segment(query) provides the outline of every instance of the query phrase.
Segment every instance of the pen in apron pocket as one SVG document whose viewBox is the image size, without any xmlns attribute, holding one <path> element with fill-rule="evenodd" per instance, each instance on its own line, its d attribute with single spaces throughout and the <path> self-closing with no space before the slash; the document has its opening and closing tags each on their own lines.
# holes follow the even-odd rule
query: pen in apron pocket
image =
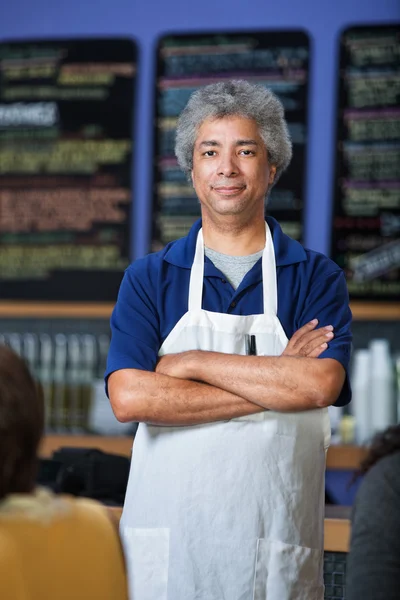
<svg viewBox="0 0 400 600">
<path fill-rule="evenodd" d="M 257 353 L 256 348 L 256 336 L 254 335 L 248 335 L 246 336 L 247 344 L 247 355 L 254 355 L 254 357 Z"/>
</svg>

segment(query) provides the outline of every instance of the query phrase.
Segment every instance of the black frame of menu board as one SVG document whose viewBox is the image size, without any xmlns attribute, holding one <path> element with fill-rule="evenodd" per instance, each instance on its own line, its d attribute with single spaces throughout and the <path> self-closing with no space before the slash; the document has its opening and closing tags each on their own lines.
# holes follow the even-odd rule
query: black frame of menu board
<svg viewBox="0 0 400 600">
<path fill-rule="evenodd" d="M 268 202 L 267 213 L 276 218 L 283 226 L 284 231 L 301 241 L 303 237 L 304 225 L 307 166 L 308 102 L 309 95 L 310 43 L 308 33 L 302 30 L 259 30 L 253 31 L 204 32 L 185 34 L 170 32 L 158 40 L 156 62 L 157 81 L 155 91 L 155 125 L 154 138 L 153 205 L 151 235 L 151 249 L 156 252 L 169 241 L 187 234 L 190 226 L 200 215 L 198 202 L 184 174 L 180 172 L 173 154 L 173 121 L 183 108 L 189 96 L 188 91 L 179 99 L 179 84 L 189 83 L 187 90 L 197 89 L 199 80 L 206 83 L 227 79 L 247 79 L 255 82 L 272 81 L 271 89 L 282 89 L 278 94 L 285 105 L 285 114 L 289 127 L 293 126 L 293 157 L 290 166 L 273 189 Z M 224 44 L 233 45 L 238 52 L 242 51 L 242 70 L 237 65 L 234 72 L 231 67 L 224 72 L 210 74 L 206 56 L 210 56 L 210 46 L 222 48 Z M 164 62 L 163 53 L 178 45 L 189 47 L 194 44 L 205 49 L 198 62 L 194 56 L 185 58 L 186 65 L 179 64 L 179 48 L 169 68 Z M 260 53 L 257 57 L 259 64 L 251 71 L 251 58 L 247 58 L 248 48 Z M 161 88 L 168 90 L 168 75 L 172 89 L 176 85 L 178 94 L 162 97 Z M 177 196 L 169 195 L 170 206 L 165 206 L 162 196 L 168 198 L 168 192 L 175 186 Z M 185 77 L 185 73 L 176 74 L 188 67 L 193 75 Z M 226 61 L 235 64 L 235 58 L 227 52 Z M 164 127 L 166 132 L 163 137 L 159 134 Z"/>
<path fill-rule="evenodd" d="M 391 66 L 396 66 L 396 54 L 389 60 L 391 46 L 382 44 L 383 53 L 379 56 L 379 46 L 372 46 L 371 37 L 382 39 L 393 31 L 397 35 L 397 47 L 400 48 L 400 24 L 373 24 L 364 26 L 354 25 L 343 30 L 340 36 L 339 69 L 334 196 L 332 207 L 331 257 L 345 271 L 351 300 L 385 301 L 397 300 L 400 293 L 400 267 L 394 267 L 400 264 L 400 242 L 396 242 L 400 229 L 400 177 L 396 180 L 391 177 L 397 169 L 391 170 L 389 155 L 394 148 L 393 165 L 396 161 L 396 145 L 400 148 L 400 136 L 395 137 L 393 123 L 397 121 L 397 131 L 399 130 L 400 104 L 390 90 L 390 76 L 400 75 L 400 68 L 391 72 Z M 350 44 L 359 49 L 352 60 Z M 387 97 L 383 97 L 385 78 L 387 78 Z M 364 41 L 369 35 L 369 43 Z M 379 151 L 383 155 L 379 161 Z M 397 49 L 397 62 L 400 53 Z"/>
<path fill-rule="evenodd" d="M 0 73 L 0 139 L 6 140 L 2 150 L 6 166 L 0 173 L 0 237 L 0 300 L 102 302 L 115 301 L 124 270 L 129 263 L 132 202 L 132 155 L 137 59 L 137 43 L 129 37 L 89 37 L 83 38 L 8 41 L 0 43 L 0 60 L 5 68 Z M 15 129 L 9 125 L 13 118 L 16 123 Z M 39 121 L 30 118 L 39 113 Z"/>
</svg>

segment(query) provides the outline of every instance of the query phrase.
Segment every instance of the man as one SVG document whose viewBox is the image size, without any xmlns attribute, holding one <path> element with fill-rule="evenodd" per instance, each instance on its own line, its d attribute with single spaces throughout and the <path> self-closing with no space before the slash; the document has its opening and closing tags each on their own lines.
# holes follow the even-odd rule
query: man
<svg viewBox="0 0 400 600">
<path fill-rule="evenodd" d="M 346 372 L 349 360 L 351 316 L 343 273 L 334 263 L 285 236 L 274 218 L 264 218 L 265 198 L 291 160 L 291 145 L 281 103 L 269 90 L 240 80 L 206 86 L 193 94 L 177 125 L 176 152 L 180 166 L 189 174 L 200 202 L 202 219 L 194 224 L 187 237 L 172 243 L 162 251 L 135 262 L 126 271 L 112 319 L 112 339 L 106 375 L 111 404 L 119 421 L 140 421 L 135 441 L 131 472 L 121 524 L 133 599 L 146 600 L 317 600 L 323 599 L 322 575 L 325 449 L 329 446 L 330 431 L 327 407 L 333 403 L 346 404 L 351 398 Z"/>
</svg>

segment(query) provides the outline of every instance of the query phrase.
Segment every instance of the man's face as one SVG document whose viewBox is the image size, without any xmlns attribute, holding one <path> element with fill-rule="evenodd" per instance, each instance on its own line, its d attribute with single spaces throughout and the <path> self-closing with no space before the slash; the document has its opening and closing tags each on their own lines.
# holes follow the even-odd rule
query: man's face
<svg viewBox="0 0 400 600">
<path fill-rule="evenodd" d="M 241 116 L 226 116 L 228 117 L 206 119 L 199 128 L 193 155 L 192 181 L 202 207 L 210 216 L 238 216 L 247 221 L 253 217 L 264 216 L 264 203 L 268 187 L 273 181 L 277 168 L 269 164 L 267 152 L 255 121 Z"/>
</svg>

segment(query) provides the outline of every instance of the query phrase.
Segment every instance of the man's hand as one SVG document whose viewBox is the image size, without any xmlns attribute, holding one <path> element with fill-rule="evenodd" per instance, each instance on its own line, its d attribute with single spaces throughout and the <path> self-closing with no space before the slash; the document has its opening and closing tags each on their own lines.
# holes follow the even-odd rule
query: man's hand
<svg viewBox="0 0 400 600">
<path fill-rule="evenodd" d="M 332 326 L 316 329 L 319 320 L 315 319 L 295 332 L 291 338 L 281 356 L 316 358 L 327 348 L 327 344 L 334 336 Z M 191 379 L 190 367 L 192 363 L 193 351 L 165 355 L 160 358 L 156 365 L 155 372 L 161 374 L 183 379 Z"/>
<path fill-rule="evenodd" d="M 333 331 L 333 327 L 329 325 L 323 328 L 315 329 L 318 323 L 318 319 L 314 319 L 295 332 L 289 341 L 287 346 L 283 352 L 282 356 L 317 358 L 328 346 L 327 342 L 331 340 L 334 336 Z"/>
</svg>

